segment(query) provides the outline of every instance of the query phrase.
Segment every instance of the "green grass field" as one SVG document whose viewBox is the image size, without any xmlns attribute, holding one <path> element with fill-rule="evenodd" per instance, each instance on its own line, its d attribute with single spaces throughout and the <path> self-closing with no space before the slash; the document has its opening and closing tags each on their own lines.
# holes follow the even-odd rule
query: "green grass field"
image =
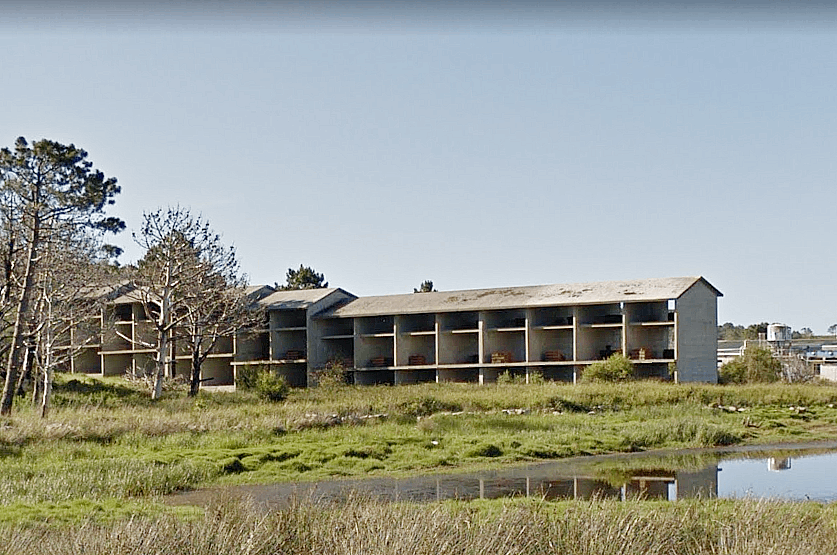
<svg viewBox="0 0 837 555">
<path fill-rule="evenodd" d="M 251 392 L 205 393 L 189 399 L 182 390 L 171 390 L 162 401 L 151 403 L 143 385 L 122 380 L 63 375 L 55 387 L 55 408 L 45 421 L 21 398 L 12 417 L 0 419 L 0 505 L 6 521 L 106 518 L 133 512 L 149 515 L 168 510 L 158 503 L 160 496 L 183 490 L 215 485 L 459 471 L 580 455 L 659 449 L 803 441 L 837 438 L 837 388 L 827 385 L 710 386 L 638 382 L 611 385 L 511 384 L 485 386 L 462 384 L 330 388 L 294 390 L 283 403 L 265 402 Z"/>
</svg>

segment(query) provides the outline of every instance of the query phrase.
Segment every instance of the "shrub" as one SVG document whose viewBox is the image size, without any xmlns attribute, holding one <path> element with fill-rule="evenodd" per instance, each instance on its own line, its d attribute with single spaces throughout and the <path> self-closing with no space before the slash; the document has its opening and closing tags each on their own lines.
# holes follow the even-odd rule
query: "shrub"
<svg viewBox="0 0 837 555">
<path fill-rule="evenodd" d="M 263 371 L 258 374 L 255 387 L 258 394 L 265 399 L 274 402 L 278 402 L 284 400 L 287 396 L 289 392 L 289 386 L 284 378 L 270 371 Z"/>
<path fill-rule="evenodd" d="M 244 390 L 251 389 L 256 389 L 259 376 L 263 373 L 269 371 L 266 367 L 256 364 L 244 364 L 236 369 L 235 382 L 236 388 Z"/>
<path fill-rule="evenodd" d="M 503 456 L 503 451 L 499 446 L 489 443 L 481 443 L 466 451 L 465 454 L 466 457 L 489 457 L 491 458 Z"/>
<path fill-rule="evenodd" d="M 633 374 L 633 365 L 631 361 L 623 355 L 619 354 L 615 354 L 605 360 L 595 362 L 583 370 L 581 381 L 586 382 L 613 382 L 626 381 L 632 378 Z"/>
<path fill-rule="evenodd" d="M 723 365 L 719 370 L 719 383 L 724 384 L 765 383 L 779 381 L 782 375 L 782 364 L 780 360 L 774 357 L 770 349 L 766 348 L 747 346 L 742 355 Z"/>
<path fill-rule="evenodd" d="M 326 363 L 325 367 L 314 372 L 314 377 L 319 387 L 330 388 L 347 385 L 349 376 L 348 372 L 342 362 L 338 360 L 333 360 Z"/>
<path fill-rule="evenodd" d="M 407 401 L 400 404 L 398 408 L 403 414 L 415 417 L 423 417 L 442 412 L 458 412 L 464 410 L 460 403 L 441 400 L 432 396 L 425 396 L 420 398 Z"/>
<path fill-rule="evenodd" d="M 527 377 L 525 372 L 517 373 L 514 374 L 507 370 L 498 375 L 497 380 L 497 384 L 501 385 L 514 384 L 526 384 Z M 535 371 L 531 371 L 529 374 L 529 384 L 541 384 L 545 383 L 542 373 Z"/>
<path fill-rule="evenodd" d="M 499 374 L 497 378 L 497 384 L 501 385 L 512 384 L 526 384 L 526 377 L 525 373 L 512 374 L 511 372 L 507 370 Z"/>
</svg>

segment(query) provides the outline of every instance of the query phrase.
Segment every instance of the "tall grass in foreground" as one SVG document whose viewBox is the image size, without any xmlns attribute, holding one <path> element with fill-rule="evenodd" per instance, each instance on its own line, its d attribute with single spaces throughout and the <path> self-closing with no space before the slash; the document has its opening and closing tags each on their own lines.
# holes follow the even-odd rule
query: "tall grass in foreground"
<svg viewBox="0 0 837 555">
<path fill-rule="evenodd" d="M 600 501 L 563 503 L 507 502 L 481 509 L 470 505 L 387 505 L 357 499 L 331 509 L 305 502 L 266 516 L 244 503 L 228 500 L 210 508 L 202 519 L 192 520 L 163 517 L 74 526 L 0 526 L 0 554 L 110 554 L 141 553 L 147 555 L 281 554 L 399 555 L 408 550 L 412 555 L 481 554 L 513 554 L 752 555 L 780 553 L 784 555 L 808 555 L 832 553 L 837 542 L 836 506 L 745 501 L 680 502 L 669 504 Z"/>
</svg>

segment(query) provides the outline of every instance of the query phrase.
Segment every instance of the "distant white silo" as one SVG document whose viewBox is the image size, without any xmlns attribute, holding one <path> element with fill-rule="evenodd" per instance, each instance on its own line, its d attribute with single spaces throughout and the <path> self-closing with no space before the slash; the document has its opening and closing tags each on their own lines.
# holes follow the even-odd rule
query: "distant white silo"
<svg viewBox="0 0 837 555">
<path fill-rule="evenodd" d="M 768 324 L 767 331 L 767 341 L 773 343 L 781 343 L 790 342 L 792 338 L 792 332 L 790 327 L 786 325 L 778 323 Z"/>
</svg>

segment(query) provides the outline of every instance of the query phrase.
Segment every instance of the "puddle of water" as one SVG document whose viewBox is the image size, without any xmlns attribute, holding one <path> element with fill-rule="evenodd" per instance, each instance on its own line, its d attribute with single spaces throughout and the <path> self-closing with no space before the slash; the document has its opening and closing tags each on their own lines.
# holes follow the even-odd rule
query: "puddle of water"
<svg viewBox="0 0 837 555">
<path fill-rule="evenodd" d="M 834 473 L 837 468 L 837 453 L 804 456 L 783 456 L 753 460 L 736 460 L 724 461 L 719 465 L 718 496 L 725 498 L 733 497 L 738 498 L 749 496 L 758 498 L 765 497 L 795 500 L 812 500 L 829 502 L 837 500 L 837 478 Z"/>
<path fill-rule="evenodd" d="M 815 447 L 786 446 L 781 449 L 691 450 L 655 455 L 646 453 L 577 458 L 499 470 L 402 478 L 376 478 L 226 487 L 202 490 L 171 496 L 166 500 L 172 504 L 205 505 L 222 492 L 252 497 L 257 504 L 270 508 L 285 506 L 294 498 L 338 502 L 354 494 L 390 501 L 431 502 L 452 499 L 466 500 L 524 496 L 535 496 L 546 499 L 576 499 L 609 498 L 624 500 L 636 498 L 671 500 L 690 498 L 724 498 L 765 497 L 787 500 L 837 501 L 837 479 L 833 476 L 837 463 L 837 441 Z"/>
</svg>

